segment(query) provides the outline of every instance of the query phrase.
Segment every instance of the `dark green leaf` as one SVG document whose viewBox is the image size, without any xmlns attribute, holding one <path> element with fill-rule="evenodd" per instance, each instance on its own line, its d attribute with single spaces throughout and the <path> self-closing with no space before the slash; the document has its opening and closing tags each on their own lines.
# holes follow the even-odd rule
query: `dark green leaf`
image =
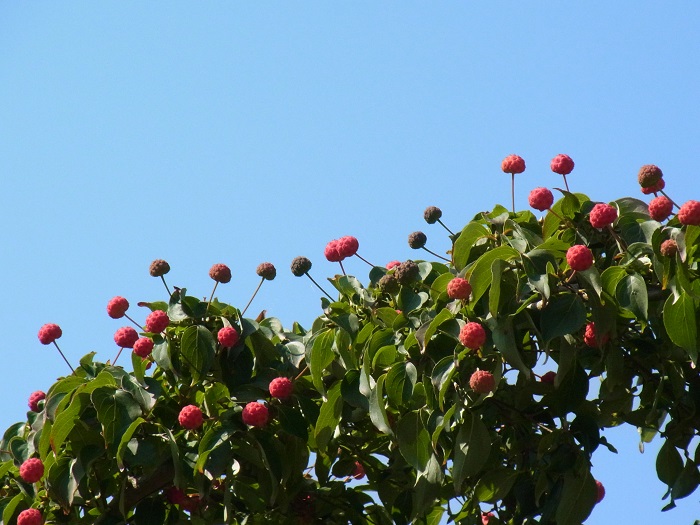
<svg viewBox="0 0 700 525">
<path fill-rule="evenodd" d="M 180 351 L 183 358 L 191 367 L 194 381 L 203 378 L 208 372 L 213 364 L 216 351 L 216 343 L 211 333 L 205 326 L 189 326 L 185 331 L 182 336 Z"/>
<path fill-rule="evenodd" d="M 388 398 L 396 408 L 400 408 L 407 404 L 412 397 L 414 388 L 417 380 L 417 371 L 415 366 L 410 362 L 400 362 L 393 365 L 387 376 L 385 384 Z"/>
<path fill-rule="evenodd" d="M 463 421 L 459 428 L 454 449 L 452 476 L 456 493 L 461 493 L 461 487 L 464 480 L 478 474 L 487 462 L 491 449 L 491 438 L 487 429 L 479 415 L 465 412 Z"/>
<path fill-rule="evenodd" d="M 548 342 L 555 338 L 576 332 L 585 324 L 586 318 L 586 311 L 583 302 L 577 294 L 570 293 L 558 296 L 552 299 L 547 306 L 542 312 L 541 327 L 541 332 L 544 339 Z"/>
<path fill-rule="evenodd" d="M 409 412 L 401 417 L 397 424 L 397 439 L 401 453 L 408 463 L 412 465 L 416 470 L 421 471 L 425 469 L 432 454 L 432 449 L 430 435 L 426 429 L 418 412 Z"/>
<path fill-rule="evenodd" d="M 663 311 L 663 319 L 666 330 L 673 343 L 687 351 L 693 361 L 697 362 L 697 336 L 696 309 L 694 300 L 689 295 L 681 294 L 674 303 L 674 295 L 669 296 L 665 303 Z"/>
</svg>

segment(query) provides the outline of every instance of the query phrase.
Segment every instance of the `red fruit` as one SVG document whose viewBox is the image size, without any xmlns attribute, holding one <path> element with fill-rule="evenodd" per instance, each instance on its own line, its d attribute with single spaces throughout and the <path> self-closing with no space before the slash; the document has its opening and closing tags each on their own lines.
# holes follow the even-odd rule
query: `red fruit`
<svg viewBox="0 0 700 525">
<path fill-rule="evenodd" d="M 466 279 L 456 277 L 450 281 L 447 286 L 447 294 L 450 299 L 460 299 L 467 300 L 472 292 L 472 288 L 470 284 Z"/>
<path fill-rule="evenodd" d="M 134 345 L 139 338 L 139 336 L 135 329 L 128 327 L 123 327 L 117 330 L 114 335 L 114 340 L 116 344 L 120 347 L 125 348 L 133 348 Z"/>
<path fill-rule="evenodd" d="M 605 496 L 605 489 L 603 485 L 600 481 L 596 480 L 597 492 L 597 498 L 596 503 L 599 503 Z"/>
<path fill-rule="evenodd" d="M 292 394 L 293 390 L 293 384 L 288 378 L 284 377 L 277 377 L 270 382 L 269 387 L 269 391 L 271 396 L 279 399 L 286 399 Z"/>
<path fill-rule="evenodd" d="M 490 523 L 491 519 L 495 517 L 495 515 L 491 512 L 487 512 L 489 513 L 482 513 L 481 517 L 482 525 L 487 525 Z"/>
<path fill-rule="evenodd" d="M 363 466 L 359 461 L 355 461 L 355 466 L 352 475 L 352 477 L 359 480 L 365 477 L 365 470 Z"/>
<path fill-rule="evenodd" d="M 554 199 L 552 192 L 548 189 L 543 187 L 539 187 L 532 190 L 529 195 L 528 200 L 530 206 L 536 210 L 541 211 L 548 210 L 552 206 Z"/>
<path fill-rule="evenodd" d="M 201 502 L 200 503 L 200 498 L 198 494 L 189 495 L 182 501 L 180 505 L 182 509 L 187 511 L 192 512 L 196 511 L 199 507 Z"/>
<path fill-rule="evenodd" d="M 326 246 L 324 250 L 324 255 L 328 261 L 333 262 L 337 262 L 342 261 L 344 257 L 341 255 L 338 244 L 338 240 L 331 240 Z"/>
<path fill-rule="evenodd" d="M 167 500 L 172 504 L 181 505 L 185 501 L 187 497 L 183 491 L 176 487 L 172 486 L 166 491 L 165 495 Z"/>
<path fill-rule="evenodd" d="M 479 349 L 484 343 L 486 339 L 486 334 L 485 330 L 481 324 L 477 322 L 468 322 L 460 329 L 459 338 L 460 342 L 466 347 L 472 350 Z"/>
<path fill-rule="evenodd" d="M 649 164 L 651 165 L 645 165 L 641 167 L 638 173 L 638 182 L 642 188 L 648 188 L 653 186 L 658 183 L 658 181 L 662 179 L 663 175 L 662 171 L 657 166 Z"/>
<path fill-rule="evenodd" d="M 107 311 L 109 316 L 114 319 L 118 319 L 124 316 L 129 307 L 129 301 L 123 297 L 120 296 L 116 296 L 108 302 Z"/>
<path fill-rule="evenodd" d="M 192 430 L 200 427 L 203 422 L 203 417 L 201 409 L 195 405 L 187 405 L 181 409 L 178 418 L 179 423 L 183 428 Z"/>
<path fill-rule="evenodd" d="M 660 252 L 663 256 L 667 257 L 671 257 L 675 256 L 678 250 L 678 246 L 676 240 L 669 239 L 662 242 L 660 246 Z"/>
<path fill-rule="evenodd" d="M 257 275 L 267 280 L 273 280 L 276 276 L 276 269 L 272 263 L 268 262 L 264 262 L 259 265 L 256 270 Z"/>
<path fill-rule="evenodd" d="M 594 322 L 589 322 L 586 326 L 584 334 L 584 343 L 588 346 L 593 348 L 597 348 L 602 345 L 608 342 L 610 338 L 608 334 L 604 334 L 600 339 L 600 346 L 597 340 L 597 335 Z"/>
<path fill-rule="evenodd" d="M 393 260 L 395 261 L 390 261 L 390 262 L 386 264 L 386 269 L 389 270 L 400 265 L 402 263 L 399 261 Z"/>
<path fill-rule="evenodd" d="M 661 191 L 665 188 L 665 182 L 663 179 L 659 179 L 655 185 L 646 188 L 642 187 L 641 190 L 643 194 L 648 195 L 652 193 L 657 193 Z"/>
<path fill-rule="evenodd" d="M 351 236 L 344 236 L 339 239 L 338 244 L 341 255 L 345 258 L 354 256 L 357 252 L 359 248 L 359 241 L 355 237 Z"/>
<path fill-rule="evenodd" d="M 652 219 L 661 222 L 667 219 L 672 214 L 673 204 L 671 200 L 665 196 L 660 196 L 655 198 L 649 203 L 648 208 L 649 214 Z"/>
<path fill-rule="evenodd" d="M 589 248 L 583 245 L 575 245 L 568 249 L 566 256 L 567 262 L 571 268 L 576 271 L 584 271 L 590 268 L 593 264 L 593 255 Z"/>
<path fill-rule="evenodd" d="M 155 310 L 148 315 L 146 319 L 145 324 L 146 331 L 153 333 L 159 333 L 165 330 L 169 324 L 170 320 L 166 312 L 161 310 Z"/>
<path fill-rule="evenodd" d="M 152 339 L 144 337 L 141 337 L 134 343 L 133 348 L 133 352 L 137 355 L 142 358 L 148 357 L 151 353 L 154 347 L 154 343 Z"/>
<path fill-rule="evenodd" d="M 679 221 L 684 225 L 700 225 L 700 202 L 693 200 L 689 200 L 683 204 L 677 214 Z"/>
<path fill-rule="evenodd" d="M 525 162 L 523 158 L 515 154 L 511 154 L 504 158 L 501 165 L 501 168 L 504 173 L 517 174 L 524 172 L 526 167 Z"/>
<path fill-rule="evenodd" d="M 555 380 L 556 374 L 557 373 L 553 371 L 549 371 L 547 372 L 541 376 L 540 380 L 542 383 L 553 384 Z"/>
<path fill-rule="evenodd" d="M 46 398 L 46 394 L 42 391 L 35 391 L 29 396 L 28 405 L 31 411 L 35 412 L 39 412 L 39 408 L 38 403 Z"/>
<path fill-rule="evenodd" d="M 550 165 L 551 170 L 556 173 L 563 175 L 566 175 L 572 172 L 574 168 L 574 162 L 571 157 L 565 154 L 558 154 L 551 160 Z"/>
<path fill-rule="evenodd" d="M 594 206 L 590 212 L 589 221 L 594 228 L 603 228 L 610 225 L 614 222 L 618 215 L 616 208 L 608 204 L 599 203 L 594 205 Z"/>
<path fill-rule="evenodd" d="M 42 344 L 47 345 L 53 343 L 54 341 L 62 336 L 62 332 L 61 328 L 57 325 L 52 323 L 48 323 L 43 325 L 40 329 L 38 333 L 38 338 Z"/>
<path fill-rule="evenodd" d="M 231 278 L 231 271 L 227 265 L 223 264 L 214 264 L 211 268 L 209 272 L 209 276 L 214 280 L 219 283 L 224 284 L 230 282 Z"/>
<path fill-rule="evenodd" d="M 222 347 L 229 348 L 234 346 L 238 343 L 239 339 L 239 335 L 235 328 L 227 326 L 222 328 L 218 331 L 217 338 Z"/>
<path fill-rule="evenodd" d="M 43 477 L 44 471 L 44 466 L 42 461 L 38 458 L 29 458 L 20 466 L 19 473 L 21 478 L 28 483 L 34 483 L 38 481 Z"/>
<path fill-rule="evenodd" d="M 268 408 L 263 404 L 256 402 L 249 402 L 244 408 L 242 412 L 242 419 L 244 424 L 256 427 L 261 427 L 265 426 L 268 420 Z"/>
<path fill-rule="evenodd" d="M 472 374 L 469 382 L 471 389 L 480 394 L 483 394 L 491 392 L 495 389 L 495 378 L 490 372 L 482 370 L 478 370 Z"/>
<path fill-rule="evenodd" d="M 36 509 L 31 508 L 21 511 L 17 518 L 17 525 L 42 525 L 43 519 L 40 511 Z"/>
</svg>

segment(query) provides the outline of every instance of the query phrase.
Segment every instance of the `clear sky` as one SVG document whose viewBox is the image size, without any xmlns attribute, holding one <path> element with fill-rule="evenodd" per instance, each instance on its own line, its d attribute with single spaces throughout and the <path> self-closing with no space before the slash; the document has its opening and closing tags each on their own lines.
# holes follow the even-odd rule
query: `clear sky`
<svg viewBox="0 0 700 525">
<path fill-rule="evenodd" d="M 297 254 L 313 260 L 312 275 L 321 281 L 338 270 L 322 257 L 325 243 L 344 234 L 359 238 L 361 255 L 376 264 L 415 256 L 406 243 L 407 234 L 419 229 L 428 233 L 428 247 L 442 253 L 449 245 L 439 228 L 425 224 L 421 215 L 427 205 L 441 206 L 447 226 L 460 229 L 474 214 L 510 200 L 509 177 L 500 172 L 500 159 L 513 152 L 525 157 L 528 169 L 516 180 L 516 207 L 525 208 L 530 188 L 561 186 L 561 178 L 549 172 L 549 160 L 558 153 L 569 153 L 577 163 L 569 186 L 602 202 L 629 195 L 642 198 L 635 179 L 639 166 L 653 162 L 663 169 L 669 194 L 678 202 L 700 197 L 694 163 L 699 141 L 700 3 L 615 0 L 583 2 L 285 2 L 85 1 L 0 2 L 0 205 L 3 284 L 0 317 L 5 323 L 0 348 L 3 362 L 1 429 L 25 417 L 27 395 L 47 387 L 68 369 L 57 354 L 37 341 L 38 327 L 49 321 L 63 326 L 62 349 L 73 363 L 93 349 L 101 360 L 112 359 L 117 350 L 111 336 L 123 324 L 108 317 L 104 308 L 112 295 L 126 296 L 138 321 L 146 318 L 136 302 L 165 299 L 163 285 L 147 273 L 151 260 L 164 257 L 173 267 L 167 281 L 203 298 L 211 292 L 210 266 L 221 261 L 233 269 L 233 280 L 217 292 L 222 300 L 243 306 L 257 284 L 256 265 L 269 260 L 279 268 L 277 280 L 265 284 L 251 311 L 266 310 L 289 327 L 294 319 L 307 326 L 320 312 L 319 292 L 307 280 L 292 277 L 288 264 Z M 640 456 L 634 427 L 605 433 L 621 453 L 616 456 L 601 449 L 594 457 L 594 475 L 606 485 L 607 494 L 586 525 L 617 523 L 689 524 L 700 516 L 697 492 L 662 515 L 664 486 L 655 478 L 655 442 Z M 348 271 L 366 280 L 368 266 L 350 261 Z"/>
</svg>

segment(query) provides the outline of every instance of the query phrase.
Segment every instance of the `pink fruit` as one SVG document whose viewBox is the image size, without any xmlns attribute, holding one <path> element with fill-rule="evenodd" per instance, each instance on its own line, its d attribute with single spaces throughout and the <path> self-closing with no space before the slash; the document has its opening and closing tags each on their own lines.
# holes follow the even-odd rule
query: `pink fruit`
<svg viewBox="0 0 700 525">
<path fill-rule="evenodd" d="M 548 189 L 543 187 L 539 187 L 532 190 L 529 195 L 528 200 L 530 206 L 538 211 L 542 211 L 550 209 L 553 203 L 554 199 L 552 192 Z"/>
<path fill-rule="evenodd" d="M 229 348 L 234 346 L 238 343 L 239 339 L 239 334 L 234 327 L 226 326 L 219 330 L 217 334 L 217 338 L 222 347 Z"/>
<path fill-rule="evenodd" d="M 272 263 L 268 262 L 264 262 L 259 265 L 256 270 L 257 275 L 261 277 L 266 280 L 273 280 L 276 276 L 276 269 Z"/>
<path fill-rule="evenodd" d="M 657 193 L 661 191 L 665 188 L 665 182 L 663 179 L 659 179 L 655 185 L 648 187 L 642 187 L 641 190 L 643 194 L 648 195 L 652 193 Z"/>
<path fill-rule="evenodd" d="M 486 334 L 485 330 L 481 324 L 477 322 L 468 322 L 460 329 L 459 338 L 460 342 L 467 348 L 474 350 L 479 349 L 484 343 L 486 339 Z"/>
<path fill-rule="evenodd" d="M 552 371 L 547 372 L 541 376 L 540 381 L 543 383 L 549 384 L 553 384 L 555 380 L 556 376 L 556 372 Z"/>
<path fill-rule="evenodd" d="M 114 319 L 118 319 L 124 316 L 129 307 L 129 301 L 123 297 L 120 296 L 116 296 L 108 302 L 107 311 L 109 316 Z"/>
<path fill-rule="evenodd" d="M 17 525 L 42 525 L 43 521 L 42 515 L 39 510 L 32 508 L 21 511 L 17 518 Z"/>
<path fill-rule="evenodd" d="M 684 225 L 700 225 L 700 202 L 693 200 L 689 200 L 683 204 L 677 214 L 679 221 Z"/>
<path fill-rule="evenodd" d="M 563 175 L 566 175 L 572 172 L 574 168 L 574 162 L 571 157 L 565 154 L 558 154 L 551 160 L 550 165 L 551 170 L 556 173 Z"/>
<path fill-rule="evenodd" d="M 293 384 L 288 378 L 284 377 L 277 377 L 270 382 L 269 387 L 269 391 L 271 396 L 279 399 L 285 399 L 292 395 L 293 389 Z"/>
<path fill-rule="evenodd" d="M 144 337 L 141 337 L 134 343 L 133 348 L 133 352 L 137 355 L 142 358 L 148 357 L 151 353 L 154 347 L 154 343 L 152 339 Z"/>
<path fill-rule="evenodd" d="M 35 412 L 39 412 L 39 408 L 38 403 L 46 398 L 46 394 L 42 391 L 35 391 L 29 396 L 28 405 L 31 411 Z"/>
<path fill-rule="evenodd" d="M 583 245 L 575 245 L 568 249 L 566 256 L 567 262 L 571 268 L 576 271 L 584 271 L 590 268 L 593 264 L 593 255 L 589 248 Z"/>
<path fill-rule="evenodd" d="M 525 162 L 523 158 L 515 154 L 511 154 L 504 158 L 501 165 L 501 168 L 504 173 L 517 174 L 524 172 L 526 167 Z"/>
<path fill-rule="evenodd" d="M 350 236 L 344 236 L 339 239 L 339 250 L 342 256 L 345 258 L 354 256 L 357 252 L 359 248 L 359 242 L 356 237 Z"/>
<path fill-rule="evenodd" d="M 596 480 L 597 494 L 597 498 L 596 503 L 599 503 L 605 496 L 605 489 L 603 485 L 600 481 Z"/>
<path fill-rule="evenodd" d="M 402 263 L 399 261 L 393 260 L 395 261 L 390 261 L 390 262 L 386 264 L 386 269 L 389 270 L 398 266 Z"/>
<path fill-rule="evenodd" d="M 219 263 L 212 266 L 209 272 L 209 276 L 214 280 L 219 283 L 224 284 L 230 282 L 231 278 L 231 271 L 229 267 L 224 264 Z"/>
<path fill-rule="evenodd" d="M 139 336 L 135 329 L 128 327 L 123 327 L 117 330 L 114 335 L 114 340 L 116 344 L 120 347 L 125 348 L 133 348 L 134 345 L 139 338 Z"/>
<path fill-rule="evenodd" d="M 365 470 L 363 466 L 359 461 L 355 461 L 355 466 L 352 475 L 352 477 L 359 480 L 365 477 Z"/>
<path fill-rule="evenodd" d="M 467 300 L 472 292 L 472 288 L 470 284 L 466 279 L 456 277 L 450 281 L 447 286 L 447 294 L 450 299 L 458 299 Z"/>
<path fill-rule="evenodd" d="M 660 196 L 655 198 L 649 203 L 648 208 L 649 214 L 652 219 L 661 222 L 667 219 L 672 214 L 673 204 L 671 200 L 665 196 Z"/>
<path fill-rule="evenodd" d="M 249 402 L 244 408 L 242 412 L 242 419 L 244 424 L 256 427 L 262 427 L 266 425 L 268 420 L 268 408 L 263 404 L 256 402 Z"/>
<path fill-rule="evenodd" d="M 178 418 L 179 423 L 183 428 L 191 430 L 198 428 L 203 424 L 203 417 L 201 409 L 194 405 L 187 405 L 181 409 Z"/>
<path fill-rule="evenodd" d="M 599 203 L 594 205 L 594 206 L 590 212 L 589 221 L 594 228 L 603 228 L 612 224 L 616 219 L 618 214 L 616 208 L 608 204 Z"/>
<path fill-rule="evenodd" d="M 469 385 L 476 393 L 483 394 L 491 392 L 495 389 L 495 378 L 490 372 L 482 370 L 476 370 L 470 378 Z"/>
<path fill-rule="evenodd" d="M 338 262 L 342 261 L 344 257 L 341 254 L 337 240 L 333 240 L 328 242 L 324 250 L 324 255 L 328 261 L 333 262 Z"/>
<path fill-rule="evenodd" d="M 678 246 L 676 241 L 671 239 L 667 239 L 661 243 L 660 248 L 660 254 L 666 257 L 671 257 L 675 256 L 678 251 Z"/>
<path fill-rule="evenodd" d="M 20 476 L 26 483 L 34 483 L 39 481 L 43 477 L 44 471 L 44 466 L 42 461 L 38 458 L 29 458 L 21 464 L 19 471 Z"/>
<path fill-rule="evenodd" d="M 161 310 L 155 310 L 148 315 L 146 319 L 145 324 L 146 331 L 153 333 L 160 333 L 166 329 L 170 322 L 170 320 L 166 312 Z"/>
<path fill-rule="evenodd" d="M 49 323 L 43 325 L 40 329 L 38 333 L 38 338 L 42 344 L 47 345 L 53 343 L 54 341 L 62 336 L 62 330 L 57 324 Z"/>
<path fill-rule="evenodd" d="M 584 343 L 588 346 L 593 348 L 597 348 L 602 345 L 608 342 L 610 337 L 607 333 L 603 335 L 600 340 L 600 346 L 597 340 L 597 335 L 594 322 L 589 322 L 586 326 L 584 333 Z"/>
<path fill-rule="evenodd" d="M 481 517 L 482 525 L 487 525 L 490 523 L 491 519 L 495 517 L 495 515 L 491 512 L 487 512 L 489 513 L 482 513 Z"/>
</svg>

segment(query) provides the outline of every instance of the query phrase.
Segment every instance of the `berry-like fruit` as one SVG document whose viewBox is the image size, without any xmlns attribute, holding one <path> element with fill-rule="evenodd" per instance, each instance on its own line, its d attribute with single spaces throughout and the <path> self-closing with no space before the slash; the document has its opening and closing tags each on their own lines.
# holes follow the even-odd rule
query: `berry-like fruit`
<svg viewBox="0 0 700 525">
<path fill-rule="evenodd" d="M 495 378 L 490 372 L 482 370 L 476 370 L 470 378 L 469 384 L 471 389 L 480 394 L 483 394 L 491 392 L 495 389 Z"/>
<path fill-rule="evenodd" d="M 402 263 L 399 261 L 393 260 L 395 261 L 390 261 L 390 262 L 386 264 L 386 269 L 389 270 L 398 266 Z"/>
<path fill-rule="evenodd" d="M 666 257 L 671 257 L 675 256 L 678 251 L 678 246 L 676 241 L 671 239 L 667 239 L 661 243 L 660 248 L 660 254 Z"/>
<path fill-rule="evenodd" d="M 120 347 L 125 348 L 133 348 L 134 345 L 139 338 L 139 336 L 135 329 L 128 327 L 123 327 L 117 330 L 114 335 L 114 340 L 116 344 Z"/>
<path fill-rule="evenodd" d="M 293 384 L 288 378 L 284 377 L 277 377 L 272 380 L 269 385 L 269 392 L 271 396 L 280 399 L 286 399 L 292 395 L 293 389 Z"/>
<path fill-rule="evenodd" d="M 165 494 L 167 501 L 172 504 L 181 505 L 186 499 L 186 494 L 180 489 L 174 486 L 168 488 Z"/>
<path fill-rule="evenodd" d="M 249 402 L 244 408 L 242 412 L 242 419 L 244 424 L 256 427 L 261 427 L 265 426 L 268 420 L 268 408 L 263 404 L 256 402 Z"/>
<path fill-rule="evenodd" d="M 312 265 L 311 261 L 308 258 L 299 256 L 292 260 L 291 266 L 291 270 L 294 276 L 300 277 L 307 273 L 311 269 Z"/>
<path fill-rule="evenodd" d="M 424 247 L 427 241 L 427 236 L 423 232 L 418 231 L 411 233 L 408 237 L 408 242 L 409 246 L 413 249 L 419 249 Z"/>
<path fill-rule="evenodd" d="M 234 346 L 238 343 L 239 339 L 239 334 L 235 328 L 229 326 L 225 326 L 219 330 L 217 334 L 217 338 L 222 347 L 230 348 Z"/>
<path fill-rule="evenodd" d="M 502 162 L 501 168 L 504 173 L 517 174 L 524 172 L 526 167 L 525 162 L 523 158 L 514 154 L 512 154 L 505 157 Z"/>
<path fill-rule="evenodd" d="M 434 206 L 430 206 L 425 209 L 424 213 L 424 217 L 425 221 L 429 224 L 433 224 L 437 222 L 442 216 L 442 212 L 440 208 Z"/>
<path fill-rule="evenodd" d="M 231 271 L 229 267 L 224 264 L 219 263 L 212 266 L 209 271 L 209 276 L 214 280 L 219 283 L 225 284 L 231 281 Z"/>
<path fill-rule="evenodd" d="M 553 203 L 554 199 L 552 192 L 548 189 L 543 187 L 538 187 L 531 191 L 528 197 L 528 201 L 530 206 L 538 211 L 542 211 L 550 209 Z"/>
<path fill-rule="evenodd" d="M 550 165 L 551 170 L 556 173 L 563 175 L 566 175 L 572 172 L 574 168 L 574 162 L 571 157 L 565 154 L 558 154 L 551 160 Z"/>
<path fill-rule="evenodd" d="M 394 269 L 394 275 L 400 284 L 405 285 L 409 284 L 417 280 L 420 276 L 420 271 L 418 266 L 415 262 L 411 260 L 407 260 Z"/>
<path fill-rule="evenodd" d="M 39 412 L 39 408 L 38 403 L 46 398 L 46 394 L 42 391 L 39 390 L 34 392 L 29 396 L 28 405 L 31 411 L 35 412 Z"/>
<path fill-rule="evenodd" d="M 598 344 L 597 335 L 594 322 L 588 322 L 585 328 L 584 335 L 584 343 L 588 346 L 593 348 L 597 348 L 602 345 L 608 342 L 610 338 L 608 334 L 604 334 L 600 339 L 600 345 Z"/>
<path fill-rule="evenodd" d="M 341 255 L 337 239 L 332 241 L 328 242 L 324 250 L 324 255 L 329 262 L 338 262 L 342 261 L 344 257 Z"/>
<path fill-rule="evenodd" d="M 599 503 L 605 496 L 605 489 L 603 485 L 600 481 L 596 480 L 597 494 L 596 504 L 597 503 Z"/>
<path fill-rule="evenodd" d="M 658 183 L 658 181 L 662 179 L 663 175 L 661 169 L 654 165 L 650 164 L 651 165 L 645 165 L 641 167 L 638 173 L 638 182 L 642 188 L 646 188 L 651 187 Z"/>
<path fill-rule="evenodd" d="M 393 294 L 399 291 L 400 285 L 397 279 L 394 275 L 390 274 L 386 274 L 379 280 L 378 284 L 381 291 L 389 294 Z"/>
<path fill-rule="evenodd" d="M 684 225 L 700 225 L 700 202 L 693 200 L 689 200 L 683 204 L 677 214 L 679 221 Z"/>
<path fill-rule="evenodd" d="M 550 384 L 554 384 L 555 378 L 556 376 L 556 372 L 552 371 L 548 371 L 540 377 L 540 381 L 543 383 Z"/>
<path fill-rule="evenodd" d="M 109 316 L 114 319 L 118 319 L 124 316 L 129 307 L 129 301 L 123 297 L 120 296 L 116 296 L 108 302 L 107 311 Z"/>
<path fill-rule="evenodd" d="M 665 188 L 665 182 L 662 178 L 657 181 L 657 183 L 652 186 L 646 188 L 642 187 L 641 192 L 646 195 L 648 195 L 652 193 L 657 193 L 661 191 Z"/>
<path fill-rule="evenodd" d="M 589 217 L 590 224 L 595 228 L 603 228 L 612 224 L 616 219 L 618 215 L 616 208 L 608 204 L 602 203 L 598 203 L 591 209 Z"/>
<path fill-rule="evenodd" d="M 38 338 L 42 344 L 47 345 L 53 343 L 54 341 L 62 336 L 62 330 L 57 324 L 49 323 L 43 325 L 40 329 L 38 333 Z"/>
<path fill-rule="evenodd" d="M 568 249 L 566 257 L 567 262 L 571 268 L 576 271 L 584 271 L 590 268 L 593 264 L 593 255 L 589 248 L 583 245 L 575 245 Z"/>
<path fill-rule="evenodd" d="M 181 409 L 178 418 L 179 423 L 183 428 L 191 430 L 198 428 L 203 424 L 203 417 L 201 409 L 195 405 L 187 405 Z"/>
<path fill-rule="evenodd" d="M 146 331 L 153 333 L 160 333 L 168 327 L 170 320 L 166 312 L 161 310 L 155 310 L 149 314 L 146 319 L 145 324 Z"/>
<path fill-rule="evenodd" d="M 152 339 L 145 337 L 141 337 L 134 343 L 133 348 L 133 352 L 137 355 L 142 358 L 146 358 L 151 354 L 154 347 L 154 343 Z"/>
<path fill-rule="evenodd" d="M 660 196 L 655 198 L 649 203 L 648 208 L 649 214 L 652 219 L 659 222 L 666 220 L 672 214 L 673 204 L 671 200 L 665 196 Z"/>
<path fill-rule="evenodd" d="M 151 264 L 149 270 L 150 275 L 154 277 L 160 277 L 166 274 L 170 271 L 170 267 L 168 263 L 164 260 L 160 259 L 155 259 Z"/>
<path fill-rule="evenodd" d="M 496 516 L 491 512 L 483 513 L 482 511 L 481 519 L 482 525 L 487 525 L 492 521 L 490 520 Z"/>
<path fill-rule="evenodd" d="M 261 277 L 266 280 L 274 280 L 276 276 L 276 269 L 272 263 L 268 262 L 264 262 L 259 265 L 256 270 L 257 275 Z"/>
<path fill-rule="evenodd" d="M 44 465 L 40 458 L 29 458 L 21 464 L 19 471 L 20 476 L 26 483 L 34 483 L 39 481 L 43 477 L 44 471 Z"/>
<path fill-rule="evenodd" d="M 356 237 L 350 236 L 343 236 L 338 241 L 339 250 L 343 258 L 351 257 L 355 255 L 359 248 L 359 242 Z"/>
<path fill-rule="evenodd" d="M 459 338 L 460 342 L 467 348 L 474 350 L 478 349 L 486 342 L 486 331 L 480 323 L 476 322 L 468 322 L 460 329 Z"/>
<path fill-rule="evenodd" d="M 447 285 L 447 294 L 450 299 L 458 299 L 467 300 L 472 292 L 472 288 L 470 284 L 466 279 L 455 277 Z"/>
<path fill-rule="evenodd" d="M 352 476 L 355 479 L 361 479 L 365 477 L 365 470 L 363 465 L 359 461 L 355 461 L 355 466 L 353 471 Z"/>
<path fill-rule="evenodd" d="M 31 508 L 21 511 L 17 518 L 17 525 L 42 525 L 43 521 L 43 517 L 38 509 Z"/>
</svg>

